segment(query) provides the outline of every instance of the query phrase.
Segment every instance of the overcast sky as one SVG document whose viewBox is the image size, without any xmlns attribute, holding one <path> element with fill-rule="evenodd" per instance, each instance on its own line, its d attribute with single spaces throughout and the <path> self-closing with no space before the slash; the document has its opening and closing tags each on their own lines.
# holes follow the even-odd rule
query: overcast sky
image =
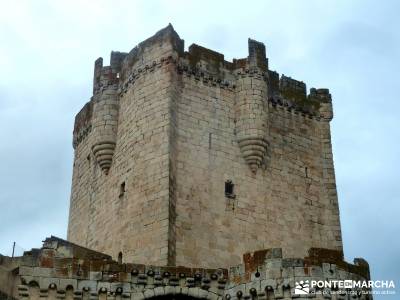
<svg viewBox="0 0 400 300">
<path fill-rule="evenodd" d="M 332 93 L 335 117 L 331 124 L 336 173 L 340 204 L 345 256 L 350 262 L 355 257 L 363 257 L 369 261 L 374 279 L 395 279 L 400 286 L 400 150 L 400 96 L 400 32 L 400 1 L 215 1 L 169 1 L 0 1 L 0 160 L 0 253 L 10 255 L 13 241 L 18 242 L 17 250 L 39 247 L 43 239 L 51 234 L 64 238 L 66 234 L 73 158 L 72 135 L 74 116 L 91 96 L 94 60 L 101 55 L 107 63 L 111 50 L 127 51 L 171 22 L 187 47 L 194 42 L 225 54 L 226 59 L 247 57 L 247 37 L 265 42 L 271 69 L 306 82 L 308 87 L 328 87 Z"/>
</svg>

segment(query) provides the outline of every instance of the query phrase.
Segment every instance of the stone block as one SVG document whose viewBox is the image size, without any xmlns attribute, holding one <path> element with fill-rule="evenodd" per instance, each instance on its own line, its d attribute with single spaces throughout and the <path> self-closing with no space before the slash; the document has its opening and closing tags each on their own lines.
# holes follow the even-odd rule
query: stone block
<svg viewBox="0 0 400 300">
<path fill-rule="evenodd" d="M 161 296 L 165 294 L 165 292 L 164 287 L 156 287 L 154 290 L 154 295 L 157 296 Z"/>
<path fill-rule="evenodd" d="M 102 272 L 89 272 L 89 279 L 92 280 L 102 280 Z"/>
<path fill-rule="evenodd" d="M 22 276 L 33 276 L 33 269 L 32 267 L 20 266 L 19 269 L 19 274 Z"/>
<path fill-rule="evenodd" d="M 45 289 L 47 290 L 51 284 L 55 284 L 58 290 L 59 289 L 60 291 L 60 280 L 58 278 L 44 277 L 39 277 L 39 285 L 40 289 Z"/>
<path fill-rule="evenodd" d="M 78 290 L 82 291 L 84 288 L 88 288 L 91 292 L 97 292 L 97 281 L 85 280 L 79 280 L 78 283 Z"/>
<path fill-rule="evenodd" d="M 53 277 L 54 273 L 53 268 L 46 268 L 37 267 L 33 268 L 33 276 L 42 277 Z"/>
<path fill-rule="evenodd" d="M 109 292 L 111 288 L 111 283 L 109 282 L 100 281 L 98 282 L 97 283 L 97 291 L 104 290 L 104 289 Z"/>
<path fill-rule="evenodd" d="M 145 289 L 143 293 L 143 294 L 145 298 L 146 299 L 147 299 L 151 298 L 155 296 L 154 290 L 152 289 Z"/>
<path fill-rule="evenodd" d="M 64 290 L 65 290 L 70 286 L 74 289 L 72 290 L 77 290 L 78 286 L 78 281 L 75 279 L 61 279 L 63 278 L 59 279 L 59 289 Z"/>
<path fill-rule="evenodd" d="M 176 292 L 176 287 L 174 286 L 166 286 L 164 287 L 165 295 L 174 295 Z"/>
<path fill-rule="evenodd" d="M 218 294 L 211 292 L 209 292 L 207 298 L 207 299 L 212 300 L 221 300 L 221 298 Z"/>
<path fill-rule="evenodd" d="M 144 294 L 142 292 L 138 292 L 136 293 L 132 293 L 131 296 L 131 300 L 144 300 L 145 298 Z"/>
</svg>

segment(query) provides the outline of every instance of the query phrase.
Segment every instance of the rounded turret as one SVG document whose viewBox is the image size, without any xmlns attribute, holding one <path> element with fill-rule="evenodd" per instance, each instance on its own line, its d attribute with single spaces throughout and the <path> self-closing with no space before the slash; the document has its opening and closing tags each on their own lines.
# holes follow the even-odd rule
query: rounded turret
<svg viewBox="0 0 400 300">
<path fill-rule="evenodd" d="M 111 57 L 111 62 L 110 66 L 103 67 L 101 57 L 95 63 L 93 97 L 93 138 L 92 150 L 97 162 L 106 175 L 107 174 L 111 166 L 116 144 L 118 120 L 119 108 L 118 87 L 121 64 L 123 58 L 125 54 L 117 52 L 112 52 Z"/>
<path fill-rule="evenodd" d="M 249 39 L 249 49 L 248 68 L 243 71 L 238 72 L 236 102 L 235 108 L 236 120 L 236 130 L 237 140 L 243 157 L 250 167 L 252 172 L 256 173 L 258 168 L 263 164 L 267 149 L 268 144 L 267 137 L 268 131 L 267 94 L 267 85 L 264 79 L 264 73 L 267 67 L 267 62 L 265 56 L 265 46 L 261 43 Z"/>
</svg>

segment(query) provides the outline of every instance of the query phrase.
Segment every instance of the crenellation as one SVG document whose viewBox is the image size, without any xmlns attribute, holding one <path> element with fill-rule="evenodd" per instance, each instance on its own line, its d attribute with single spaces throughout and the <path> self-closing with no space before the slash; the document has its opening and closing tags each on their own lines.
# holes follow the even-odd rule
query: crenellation
<svg viewBox="0 0 400 300">
<path fill-rule="evenodd" d="M 279 87 L 280 91 L 284 98 L 288 99 L 289 100 L 299 101 L 303 101 L 307 98 L 306 91 L 306 86 L 304 82 L 293 79 L 284 75 L 282 75 L 279 82 Z"/>
<path fill-rule="evenodd" d="M 248 54 L 249 52 L 248 60 L 248 64 L 250 68 L 258 68 L 264 72 L 268 71 L 268 60 L 266 56 L 266 53 L 265 46 L 263 43 L 250 39 L 248 39 Z"/>
<path fill-rule="evenodd" d="M 91 132 L 92 126 L 93 104 L 93 102 L 89 101 L 84 106 L 78 114 L 76 115 L 74 124 L 73 137 L 73 148 L 75 149 L 80 142 Z"/>
<path fill-rule="evenodd" d="M 189 46 L 189 52 L 185 52 L 183 56 L 179 56 L 179 52 L 173 52 L 176 54 L 166 57 L 162 57 L 148 64 L 136 63 L 137 69 L 131 69 L 130 73 L 126 72 L 125 67 L 123 70 L 125 80 L 120 89 L 121 92 L 126 92 L 128 86 L 141 76 L 149 72 L 153 72 L 154 68 L 171 63 L 176 65 L 176 70 L 178 74 L 185 74 L 196 81 L 202 81 L 202 83 L 221 88 L 236 88 L 236 82 L 238 78 L 245 76 L 262 76 L 268 83 L 270 88 L 268 90 L 269 100 L 274 104 L 283 105 L 290 109 L 294 109 L 310 116 L 318 114 L 319 101 L 315 101 L 315 97 L 307 97 L 305 90 L 305 84 L 284 76 L 279 79 L 278 73 L 268 70 L 267 73 L 249 69 L 250 65 L 256 62 L 251 63 L 248 59 L 256 60 L 260 60 L 260 53 L 265 53 L 265 46 L 261 43 L 249 39 L 249 44 L 262 45 L 260 46 L 248 46 L 253 53 L 249 58 L 240 60 L 235 59 L 232 63 L 224 60 L 224 55 L 195 44 Z M 130 61 L 144 61 L 140 57 L 139 50 L 135 50 L 135 59 L 130 58 L 125 60 L 125 65 Z M 260 70 L 264 70 L 267 66 L 266 56 L 261 65 Z M 258 52 L 251 49 L 258 49 L 262 49 Z"/>
<path fill-rule="evenodd" d="M 190 65 L 193 69 L 197 67 L 203 67 L 210 73 L 219 73 L 220 68 L 224 66 L 224 55 L 215 51 L 203 47 L 196 44 L 192 44 L 189 48 L 189 52 L 185 53 Z M 206 63 L 206 65 L 202 66 L 202 63 Z"/>
<path fill-rule="evenodd" d="M 268 94 L 268 99 L 270 99 L 279 95 L 279 74 L 275 71 L 268 70 L 268 87 L 269 85 Z"/>
<path fill-rule="evenodd" d="M 110 57 L 110 67 L 117 72 L 119 72 L 121 71 L 123 62 L 126 57 L 127 57 L 128 53 L 116 51 L 112 51 Z"/>
<path fill-rule="evenodd" d="M 175 58 L 182 55 L 184 51 L 184 41 L 179 38 L 178 34 L 174 30 L 170 23 L 167 27 L 159 31 L 153 36 L 142 42 L 132 49 L 125 58 L 122 64 L 122 70 L 121 77 L 124 81 L 128 76 L 132 69 L 141 69 L 152 66 L 155 61 L 159 61 L 163 57 L 173 56 Z"/>
</svg>

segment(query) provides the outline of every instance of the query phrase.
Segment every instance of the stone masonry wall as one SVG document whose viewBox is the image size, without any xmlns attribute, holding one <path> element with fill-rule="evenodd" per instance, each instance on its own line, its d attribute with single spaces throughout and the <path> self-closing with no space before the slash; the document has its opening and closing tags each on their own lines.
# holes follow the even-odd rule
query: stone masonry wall
<svg viewBox="0 0 400 300">
<path fill-rule="evenodd" d="M 329 126 L 319 121 L 279 106 L 269 105 L 269 149 L 265 168 L 254 174 L 244 160 L 237 144 L 235 133 L 235 115 L 234 111 L 235 93 L 230 89 L 223 89 L 207 85 L 187 77 L 183 77 L 184 88 L 178 106 L 178 149 L 176 178 L 178 189 L 176 226 L 177 230 L 177 264 L 194 266 L 206 263 L 210 268 L 219 265 L 227 266 L 239 262 L 242 253 L 268 247 L 283 247 L 285 256 L 304 255 L 306 250 L 311 247 L 323 247 L 341 250 L 340 228 L 338 222 L 338 207 L 330 203 L 328 191 L 329 186 L 324 184 L 333 174 L 326 174 L 326 159 L 331 160 L 331 155 L 325 153 L 326 140 L 322 140 L 321 136 L 326 136 Z M 224 182 L 230 179 L 235 185 L 235 199 L 227 198 L 224 193 Z"/>
<path fill-rule="evenodd" d="M 129 89 L 118 98 L 119 106 L 118 129 L 116 135 L 116 145 L 109 171 L 103 172 L 101 166 L 97 163 L 93 153 L 93 146 L 99 139 L 95 131 L 91 131 L 75 147 L 74 168 L 68 236 L 69 240 L 78 244 L 111 254 L 116 258 L 121 251 L 126 259 L 133 261 L 161 264 L 168 264 L 169 198 L 169 158 L 171 90 L 175 67 L 167 61 L 152 67 L 151 72 L 134 77 L 129 71 L 130 78 L 125 78 L 124 72 L 128 69 L 138 71 L 155 61 L 174 55 L 176 51 L 173 45 L 168 42 L 169 33 L 161 33 L 157 41 L 165 44 L 155 43 L 151 39 L 133 50 L 126 57 L 124 69 L 119 71 L 118 75 L 129 83 Z M 96 106 L 102 94 L 108 91 L 110 84 L 105 82 L 90 101 Z M 107 120 L 107 113 L 102 113 L 102 118 Z M 94 111 L 93 122 L 97 117 Z"/>
<path fill-rule="evenodd" d="M 209 267 L 228 266 L 238 262 L 242 253 L 268 247 L 282 247 L 285 257 L 304 256 L 310 247 L 320 247 L 341 250 L 342 245 L 330 139 L 329 122 L 332 118 L 329 98 L 325 90 L 306 99 L 305 85 L 287 77 L 280 79 L 281 93 L 286 99 L 266 96 L 276 94 L 271 83 L 272 78 L 266 78 L 251 56 L 254 41 L 249 40 L 249 57 L 245 63 L 241 62 L 241 68 L 232 67 L 210 50 L 202 48 L 195 50 L 189 49 L 188 61 L 182 61 L 183 70 L 180 83 L 182 87 L 178 105 L 177 154 L 177 169 L 175 175 L 177 184 L 176 225 L 176 257 L 178 265 L 196 266 L 205 264 Z M 257 172 L 241 148 L 240 141 L 247 135 L 258 151 L 252 151 L 263 160 L 262 167 Z M 227 197 L 224 192 L 224 183 L 229 180 L 234 183 L 234 197 Z M 185 65 L 189 65 L 195 54 L 200 57 L 192 69 L 198 68 L 197 74 L 185 70 Z M 214 84 L 208 76 L 223 76 L 223 84 Z M 300 111 L 292 106 L 294 101 L 309 103 L 309 107 L 303 106 Z M 311 106 L 317 106 L 321 113 L 317 116 L 313 114 Z M 263 152 L 264 139 L 268 143 L 266 158 Z M 261 66 L 266 66 L 266 62 L 261 60 Z M 233 79 L 225 74 L 235 75 Z M 214 69 L 209 67 L 210 60 Z M 260 96 L 263 102 L 257 102 Z"/>
</svg>

